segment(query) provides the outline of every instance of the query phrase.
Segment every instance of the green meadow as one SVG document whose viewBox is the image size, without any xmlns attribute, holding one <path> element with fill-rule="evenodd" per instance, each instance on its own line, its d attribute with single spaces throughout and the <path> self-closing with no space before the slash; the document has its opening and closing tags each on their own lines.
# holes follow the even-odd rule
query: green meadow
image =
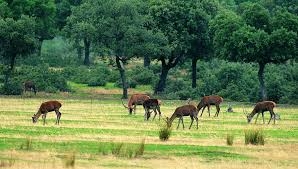
<svg viewBox="0 0 298 169">
<path fill-rule="evenodd" d="M 184 117 L 185 130 L 182 129 L 182 124 L 177 130 L 178 118 L 174 121 L 171 135 L 168 141 L 159 140 L 159 129 L 164 123 L 164 118 L 171 116 L 177 106 L 184 105 L 187 101 L 173 100 L 162 100 L 161 109 L 163 116 L 159 122 L 158 117 L 154 120 L 143 121 L 144 109 L 139 105 L 135 114 L 129 115 L 127 111 L 116 96 L 95 96 L 91 98 L 83 97 L 79 99 L 61 94 L 58 99 L 63 105 L 61 109 L 62 114 L 60 126 L 55 125 L 56 114 L 52 112 L 48 114 L 45 126 L 40 118 L 37 124 L 33 124 L 31 117 L 37 110 L 42 102 L 53 99 L 58 97 L 51 95 L 27 95 L 12 97 L 0 96 L 0 168 L 236 168 L 296 168 L 298 164 L 297 150 L 298 146 L 298 106 L 286 105 L 280 105 L 274 110 L 281 115 L 281 120 L 276 121 L 276 125 L 263 125 L 260 115 L 257 124 L 247 124 L 243 110 L 251 111 L 254 104 L 242 103 L 233 103 L 233 113 L 226 112 L 229 103 L 224 102 L 221 106 L 219 117 L 214 118 L 215 107 L 211 107 L 211 117 L 208 117 L 207 108 L 202 117 L 199 117 L 199 126 L 198 131 L 194 126 L 189 131 L 190 117 Z M 265 145 L 245 145 L 244 132 L 250 129 L 260 129 L 264 135 Z M 227 145 L 226 141 L 227 135 L 234 135 L 233 145 Z M 269 119 L 269 113 L 265 113 L 265 124 Z M 199 100 L 193 100 L 191 104 L 196 104 Z M 83 86 L 77 86 L 83 90 Z"/>
</svg>

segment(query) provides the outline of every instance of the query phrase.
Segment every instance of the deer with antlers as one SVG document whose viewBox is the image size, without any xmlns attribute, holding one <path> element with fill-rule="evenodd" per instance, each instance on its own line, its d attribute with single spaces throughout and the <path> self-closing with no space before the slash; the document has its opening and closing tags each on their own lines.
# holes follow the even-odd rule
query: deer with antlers
<svg viewBox="0 0 298 169">
<path fill-rule="evenodd" d="M 272 118 L 274 120 L 274 124 L 275 124 L 275 120 L 278 119 L 279 117 L 278 115 L 278 118 L 277 118 L 275 112 L 274 114 L 273 108 L 276 107 L 276 103 L 272 101 L 261 101 L 263 102 L 258 102 L 255 106 L 251 113 L 249 114 L 247 114 L 247 119 L 248 123 L 250 123 L 254 115 L 257 114 L 257 116 L 255 122 L 256 124 L 259 115 L 261 112 L 263 120 L 263 124 L 265 123 L 264 118 L 264 113 L 265 111 L 269 111 L 270 113 L 270 118 L 268 124 L 269 124 Z"/>
<path fill-rule="evenodd" d="M 34 124 L 35 123 L 36 123 L 39 117 L 42 115 L 43 123 L 44 121 L 43 125 L 45 125 L 45 120 L 48 112 L 55 111 L 57 117 L 56 124 L 60 125 L 59 124 L 61 116 L 61 112 L 58 110 L 61 108 L 62 104 L 60 102 L 56 101 L 48 101 L 43 103 L 42 103 L 36 114 L 34 114 L 32 118 Z"/>
<path fill-rule="evenodd" d="M 177 128 L 178 130 L 180 122 L 182 122 L 183 128 L 184 130 L 183 116 L 190 116 L 191 120 L 191 125 L 190 123 L 189 129 L 190 129 L 193 123 L 194 119 L 196 120 L 197 125 L 196 125 L 198 130 L 198 116 L 197 118 L 198 113 L 197 108 L 195 106 L 191 105 L 185 105 L 183 106 L 177 107 L 171 117 L 169 119 L 168 117 L 166 118 L 167 126 L 168 127 L 170 128 L 174 119 L 177 118 L 179 118 L 179 120 Z"/>
<path fill-rule="evenodd" d="M 123 106 L 129 110 L 129 114 L 133 114 L 132 113 L 133 110 L 135 114 L 136 109 L 136 106 L 139 105 L 143 105 L 144 101 L 150 99 L 150 97 L 148 95 L 144 94 L 133 94 L 130 98 L 128 102 L 128 106 L 127 106 L 123 103 L 123 99 L 121 99 Z"/>
<path fill-rule="evenodd" d="M 157 99 L 147 99 L 149 100 L 145 100 L 143 104 L 143 105 L 145 112 L 144 116 L 144 120 L 147 120 L 148 121 L 152 112 L 150 112 L 150 108 L 151 109 L 155 112 L 155 114 L 152 120 L 154 120 L 157 114 L 157 110 L 159 114 L 159 119 L 160 121 L 161 114 L 160 107 L 161 101 Z"/>
<path fill-rule="evenodd" d="M 202 112 L 200 116 L 201 117 L 206 107 L 208 108 L 209 118 L 210 116 L 210 105 L 215 105 L 217 110 L 217 111 L 214 117 L 218 117 L 218 116 L 220 109 L 219 105 L 223 102 L 223 98 L 219 96 L 215 95 L 210 95 L 212 96 L 204 96 L 201 100 L 197 106 L 198 111 L 200 111 L 203 107 Z"/>
</svg>

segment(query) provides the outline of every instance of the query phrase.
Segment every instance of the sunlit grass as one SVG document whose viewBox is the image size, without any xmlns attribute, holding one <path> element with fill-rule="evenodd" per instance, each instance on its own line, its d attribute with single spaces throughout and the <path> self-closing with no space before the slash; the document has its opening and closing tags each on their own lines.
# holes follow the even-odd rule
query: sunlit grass
<svg viewBox="0 0 298 169">
<path fill-rule="evenodd" d="M 15 152 L 11 167 L 19 168 L 21 164 L 26 168 L 39 168 L 43 166 L 47 168 L 65 168 L 65 154 L 75 151 L 75 168 L 113 168 L 116 162 L 128 168 L 162 168 L 159 164 L 164 162 L 164 167 L 175 167 L 175 163 L 180 164 L 181 168 L 191 168 L 194 163 L 202 168 L 212 161 L 210 168 L 223 168 L 229 164 L 233 164 L 231 168 L 243 168 L 245 161 L 252 163 L 257 161 L 260 166 L 264 163 L 273 163 L 272 168 L 292 168 L 298 164 L 298 160 L 293 149 L 298 147 L 298 106 L 278 105 L 277 111 L 281 116 L 281 120 L 276 121 L 276 125 L 248 124 L 243 114 L 241 102 L 233 107 L 234 113 L 224 112 L 228 104 L 223 103 L 219 117 L 214 118 L 215 108 L 211 106 L 211 117 L 204 111 L 203 117 L 199 117 L 199 129 L 172 130 L 171 137 L 167 142 L 159 140 L 159 125 L 162 120 L 148 121 L 143 121 L 144 109 L 138 105 L 136 114 L 130 115 L 122 105 L 120 99 L 114 97 L 107 99 L 98 96 L 87 99 L 82 99 L 57 97 L 63 104 L 61 108 L 62 116 L 60 125 L 55 125 L 56 114 L 52 112 L 48 114 L 45 127 L 42 123 L 40 118 L 37 124 L 33 124 L 31 117 L 37 110 L 41 103 L 50 99 L 57 99 L 52 96 L 50 98 L 38 96 L 34 97 L 0 97 L 0 159 L 6 167 L 9 163 L 9 152 L 13 150 Z M 146 140 L 142 155 L 129 160 L 124 160 L 120 157 L 116 157 L 109 153 L 100 153 L 100 144 L 122 143 L 137 148 L 144 139 Z M 244 131 L 252 127 L 262 129 L 266 138 L 266 145 L 257 147 L 246 146 L 244 140 Z M 163 100 L 161 109 L 163 116 L 171 116 L 176 107 L 185 104 L 185 101 Z M 226 146 L 227 133 L 232 133 L 234 137 L 233 146 Z M 192 164 L 186 163 L 181 164 L 175 160 L 185 159 L 193 159 Z M 187 127 L 190 122 L 190 118 L 185 116 L 184 122 Z M 248 112 L 252 110 L 251 104 L 244 104 Z M 173 126 L 177 126 L 178 119 L 173 121 Z M 48 159 L 45 163 L 40 156 L 46 157 Z M 269 113 L 265 113 L 265 119 L 269 119 Z M 250 168 L 262 168 L 251 164 Z M 130 155 L 132 151 L 128 150 L 125 154 Z M 264 162 L 260 155 L 266 156 Z M 270 156 L 270 152 L 276 153 Z M 101 163 L 96 163 L 99 159 Z M 223 159 L 226 163 L 222 164 Z"/>
</svg>

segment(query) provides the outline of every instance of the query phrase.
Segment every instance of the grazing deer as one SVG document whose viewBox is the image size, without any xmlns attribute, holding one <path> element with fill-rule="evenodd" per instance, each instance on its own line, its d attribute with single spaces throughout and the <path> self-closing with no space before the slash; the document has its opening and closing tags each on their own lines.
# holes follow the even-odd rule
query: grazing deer
<svg viewBox="0 0 298 169">
<path fill-rule="evenodd" d="M 166 118 L 167 126 L 170 128 L 174 119 L 177 118 L 179 118 L 179 122 L 178 123 L 177 130 L 179 127 L 180 121 L 182 121 L 183 128 L 184 130 L 183 116 L 190 116 L 191 120 L 191 125 L 190 123 L 189 129 L 190 129 L 193 123 L 194 118 L 195 119 L 197 124 L 197 130 L 198 128 L 198 116 L 197 118 L 198 113 L 197 108 L 195 106 L 191 105 L 186 105 L 176 108 L 174 112 L 170 118 L 170 120 L 168 117 Z"/>
<path fill-rule="evenodd" d="M 154 109 L 152 110 L 156 113 L 155 114 L 152 120 L 154 120 L 157 114 L 156 109 L 159 113 L 159 119 L 160 121 L 161 114 L 160 107 L 161 101 L 157 99 L 147 99 L 149 100 L 145 100 L 143 104 L 144 109 L 145 111 L 144 118 L 145 122 L 146 120 L 148 121 L 150 117 L 151 113 L 152 112 L 149 112 L 150 109 Z"/>
<path fill-rule="evenodd" d="M 132 113 L 133 110 L 135 114 L 136 109 L 136 105 L 143 105 L 143 103 L 146 99 L 147 100 L 151 98 L 147 95 L 145 94 L 133 94 L 130 98 L 128 104 L 128 106 L 127 106 L 124 104 L 122 99 L 121 99 L 123 106 L 129 110 L 129 114 L 133 114 Z"/>
<path fill-rule="evenodd" d="M 43 123 L 44 121 L 43 125 L 45 125 L 45 121 L 47 113 L 53 111 L 57 112 L 56 113 L 57 118 L 56 123 L 57 124 L 59 125 L 60 120 L 61 116 L 61 112 L 58 110 L 61 108 L 62 104 L 60 102 L 56 101 L 48 101 L 43 103 L 42 103 L 36 114 L 34 114 L 32 118 L 34 124 L 35 123 L 36 123 L 38 119 L 40 116 L 41 115 L 42 115 Z"/>
<path fill-rule="evenodd" d="M 36 87 L 34 83 L 35 82 L 30 81 L 26 81 L 26 83 L 25 81 L 23 85 L 24 87 L 24 93 L 27 91 L 33 91 L 35 94 L 36 96 Z"/>
<path fill-rule="evenodd" d="M 250 123 L 254 115 L 257 114 L 257 116 L 255 122 L 256 124 L 259 114 L 262 113 L 263 123 L 263 124 L 265 123 L 264 118 L 264 113 L 265 111 L 269 111 L 270 113 L 270 118 L 268 124 L 269 124 L 272 118 L 274 120 L 274 124 L 275 124 L 275 120 L 277 119 L 276 115 L 273 110 L 274 107 L 276 107 L 276 103 L 272 101 L 261 101 L 263 102 L 258 102 L 255 106 L 253 110 L 250 114 L 247 115 L 247 119 L 248 123 Z"/>
<path fill-rule="evenodd" d="M 206 107 L 208 107 L 208 108 L 209 118 L 210 116 L 210 105 L 215 105 L 217 110 L 217 111 L 214 117 L 218 117 L 218 116 L 220 109 L 219 105 L 220 105 L 222 101 L 223 103 L 223 98 L 219 96 L 215 95 L 210 95 L 212 96 L 204 96 L 201 100 L 197 106 L 198 112 L 199 112 L 202 107 L 202 112 L 200 116 L 201 117 Z"/>
</svg>

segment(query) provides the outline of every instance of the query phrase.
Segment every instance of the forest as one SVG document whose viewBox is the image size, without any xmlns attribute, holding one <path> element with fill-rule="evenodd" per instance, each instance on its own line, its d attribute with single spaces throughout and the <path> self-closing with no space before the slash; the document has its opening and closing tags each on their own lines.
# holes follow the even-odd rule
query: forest
<svg viewBox="0 0 298 169">
<path fill-rule="evenodd" d="M 102 86 L 111 86 L 122 90 L 121 98 L 128 98 L 128 89 L 146 85 L 152 92 L 150 94 L 157 95 L 161 98 L 177 100 L 196 99 L 206 95 L 217 94 L 228 100 L 234 101 L 253 102 L 261 100 L 271 100 L 279 103 L 298 104 L 298 71 L 297 60 L 298 52 L 297 48 L 298 36 L 298 6 L 296 0 L 186 0 L 138 0 L 24 0 L 0 0 L 0 95 L 21 95 L 23 91 L 23 83 L 29 80 L 35 82 L 38 92 L 54 93 L 65 92 L 76 92 L 73 85 L 84 84 L 91 87 Z"/>
</svg>

